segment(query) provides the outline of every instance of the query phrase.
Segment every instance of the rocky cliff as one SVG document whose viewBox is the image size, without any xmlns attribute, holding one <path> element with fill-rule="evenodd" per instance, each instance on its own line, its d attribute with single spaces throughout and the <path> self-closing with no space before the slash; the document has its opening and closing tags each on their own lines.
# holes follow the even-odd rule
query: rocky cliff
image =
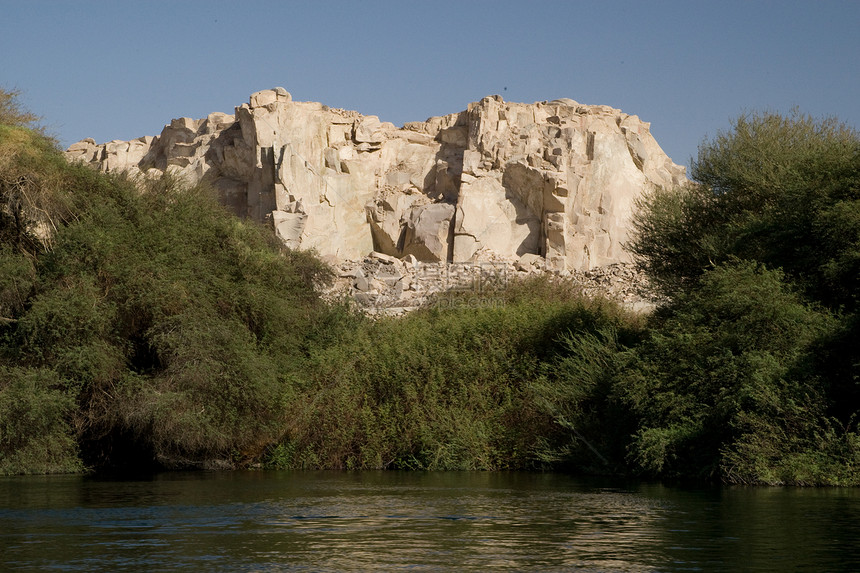
<svg viewBox="0 0 860 573">
<path fill-rule="evenodd" d="M 583 105 L 569 99 L 529 104 L 504 102 L 499 96 L 487 97 L 458 113 L 397 127 L 378 118 L 309 102 L 295 102 L 283 87 L 255 93 L 231 115 L 216 112 L 203 119 L 174 119 L 158 136 L 100 144 L 88 138 L 71 146 L 66 153 L 69 159 L 93 164 L 103 171 L 128 171 L 149 176 L 171 171 L 193 183 L 206 180 L 219 192 L 222 201 L 240 215 L 272 224 L 277 234 L 292 248 L 315 248 L 321 256 L 339 260 L 359 260 L 372 251 L 399 258 L 413 255 L 417 261 L 453 263 L 491 259 L 515 260 L 527 255 L 543 257 L 546 270 L 582 271 L 631 259 L 623 249 L 636 196 L 650 188 L 685 182 L 684 170 L 665 155 L 650 133 L 648 123 L 611 107 Z"/>
</svg>

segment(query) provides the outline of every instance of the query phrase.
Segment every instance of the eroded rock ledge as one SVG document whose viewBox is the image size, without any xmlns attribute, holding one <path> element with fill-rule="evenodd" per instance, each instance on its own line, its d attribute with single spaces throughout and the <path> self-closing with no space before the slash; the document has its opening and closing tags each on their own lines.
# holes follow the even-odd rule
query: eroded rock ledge
<svg viewBox="0 0 860 573">
<path fill-rule="evenodd" d="M 89 163 L 106 172 L 127 171 L 149 177 L 172 171 L 192 183 L 207 181 L 218 191 L 221 201 L 242 217 L 269 222 L 288 247 L 314 249 L 330 262 L 361 261 L 371 252 L 422 263 L 452 264 L 501 260 L 517 262 L 530 255 L 540 268 L 553 272 L 584 272 L 602 266 L 631 262 L 624 248 L 635 200 L 642 192 L 657 186 L 668 187 L 685 182 L 684 170 L 665 155 L 649 131 L 649 124 L 609 106 L 582 105 L 567 99 L 528 104 L 504 102 L 498 95 L 485 98 L 461 112 L 395 127 L 376 118 L 311 102 L 295 102 L 283 87 L 255 93 L 232 114 L 214 113 L 203 119 L 175 118 L 158 136 L 98 144 L 90 138 L 72 145 L 65 153 L 69 159 Z"/>
<path fill-rule="evenodd" d="M 514 282 L 536 275 L 549 274 L 551 280 L 568 282 L 591 298 L 600 297 L 615 301 L 631 311 L 645 313 L 652 311 L 662 301 L 657 293 L 651 289 L 645 276 L 631 263 L 616 263 L 584 271 L 547 271 L 545 259 L 536 255 L 527 254 L 516 260 L 490 258 L 477 262 L 452 263 L 446 262 L 423 262 L 410 255 L 401 259 L 378 252 L 373 252 L 363 259 L 341 261 L 335 266 L 338 276 L 334 284 L 325 291 L 324 296 L 332 301 L 340 297 L 350 297 L 365 313 L 376 316 L 399 316 L 416 309 L 435 306 L 450 307 L 494 307 L 504 304 L 504 290 Z"/>
</svg>

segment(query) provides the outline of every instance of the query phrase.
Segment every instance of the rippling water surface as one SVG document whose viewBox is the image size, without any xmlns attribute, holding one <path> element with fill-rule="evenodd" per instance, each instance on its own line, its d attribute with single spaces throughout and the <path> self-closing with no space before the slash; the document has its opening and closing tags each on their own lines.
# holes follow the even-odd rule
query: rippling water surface
<svg viewBox="0 0 860 573">
<path fill-rule="evenodd" d="M 286 472 L 168 473 L 137 481 L 63 476 L 0 478 L 0 570 L 79 571 L 294 571 L 439 570 L 722 571 L 860 571 L 860 492 L 852 489 L 676 488 L 655 484 L 583 480 L 556 474 L 514 473 Z"/>
</svg>

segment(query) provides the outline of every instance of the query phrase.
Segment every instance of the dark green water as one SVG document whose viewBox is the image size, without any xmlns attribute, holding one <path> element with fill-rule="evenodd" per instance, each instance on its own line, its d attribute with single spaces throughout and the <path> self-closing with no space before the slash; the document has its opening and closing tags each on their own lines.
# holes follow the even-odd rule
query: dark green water
<svg viewBox="0 0 860 573">
<path fill-rule="evenodd" d="M 506 473 L 294 472 L 168 473 L 133 482 L 68 476 L 0 478 L 0 571 L 353 571 L 378 570 L 461 571 L 465 570 L 698 571 L 860 571 L 860 491 L 850 489 L 680 488 L 645 483 L 584 480 L 556 474 Z"/>
</svg>

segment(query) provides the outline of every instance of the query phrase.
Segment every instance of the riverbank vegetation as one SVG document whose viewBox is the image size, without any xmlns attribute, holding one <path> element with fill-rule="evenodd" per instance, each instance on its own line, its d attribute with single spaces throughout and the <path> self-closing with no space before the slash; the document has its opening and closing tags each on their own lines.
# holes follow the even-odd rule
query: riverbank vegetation
<svg viewBox="0 0 860 573">
<path fill-rule="evenodd" d="M 766 484 L 860 484 L 860 359 L 858 301 L 860 278 L 860 137 L 836 121 L 769 114 L 742 116 L 728 132 L 703 145 L 693 167 L 694 186 L 653 192 L 642 200 L 631 249 L 668 302 L 649 317 L 633 314 L 608 301 L 586 299 L 573 286 L 544 278 L 502 285 L 481 295 L 486 305 L 457 304 L 456 292 L 442 303 L 400 318 L 371 320 L 346 303 L 325 302 L 317 292 L 333 275 L 313 254 L 285 249 L 267 228 L 230 216 L 203 186 L 191 188 L 170 178 L 141 182 L 68 164 L 8 91 L 0 94 L 0 209 L 0 474 L 261 466 L 269 468 L 538 469 Z"/>
</svg>

